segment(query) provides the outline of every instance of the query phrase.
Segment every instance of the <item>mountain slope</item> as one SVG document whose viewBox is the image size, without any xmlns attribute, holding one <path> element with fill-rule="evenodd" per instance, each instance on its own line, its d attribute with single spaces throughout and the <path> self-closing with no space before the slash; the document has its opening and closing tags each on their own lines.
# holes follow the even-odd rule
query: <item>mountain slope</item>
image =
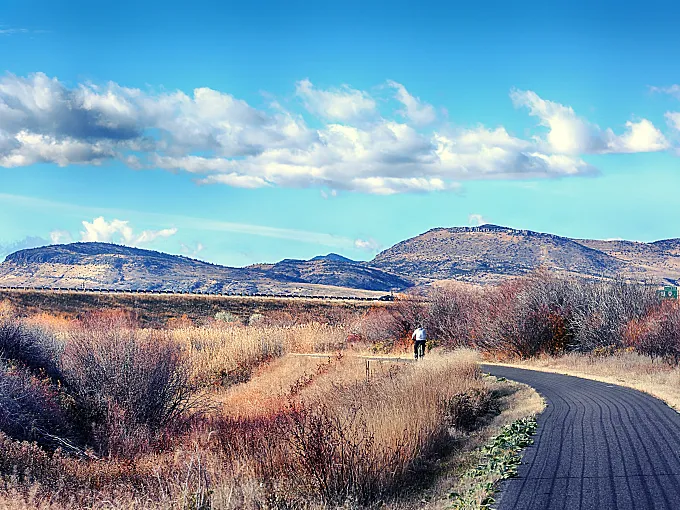
<svg viewBox="0 0 680 510">
<path fill-rule="evenodd" d="M 490 225 L 477 227 L 437 228 L 397 244 L 379 254 L 371 262 L 356 262 L 334 253 L 307 260 L 286 259 L 274 264 L 257 264 L 242 268 L 225 267 L 184 257 L 105 243 L 78 243 L 23 250 L 10 255 L 0 266 L 0 286 L 39 286 L 54 287 L 196 291 L 216 293 L 268 293 L 302 295 L 349 295 L 358 293 L 380 295 L 387 291 L 440 280 L 453 280 L 486 284 L 525 274 L 542 267 L 554 272 L 591 278 L 629 278 L 656 283 L 677 282 L 680 277 L 680 239 L 670 239 L 650 243 L 572 239 L 555 235 Z"/>
<path fill-rule="evenodd" d="M 564 274 L 576 274 L 588 277 L 600 277 L 611 278 L 622 276 L 638 279 L 671 280 L 678 277 L 675 265 L 668 263 L 672 246 L 678 249 L 680 245 L 672 240 L 653 243 L 630 243 L 643 245 L 637 253 L 626 256 L 607 241 L 576 240 L 554 235 L 491 225 L 476 227 L 437 228 L 402 242 L 380 253 L 370 262 L 371 266 L 396 274 L 406 274 L 421 282 L 449 279 L 454 279 L 479 283 L 493 283 L 512 276 L 522 275 L 541 267 Z"/>
<path fill-rule="evenodd" d="M 193 291 L 220 293 L 285 293 L 305 295 L 314 294 L 348 294 L 346 288 L 383 292 L 397 286 L 401 288 L 410 285 L 406 281 L 378 270 L 365 267 L 354 262 L 348 263 L 333 260 L 305 261 L 284 261 L 278 264 L 234 268 L 216 265 L 188 258 L 142 249 L 104 243 L 76 243 L 65 245 L 56 245 L 19 251 L 8 256 L 0 266 L 0 286 L 45 286 L 50 287 Z"/>
</svg>

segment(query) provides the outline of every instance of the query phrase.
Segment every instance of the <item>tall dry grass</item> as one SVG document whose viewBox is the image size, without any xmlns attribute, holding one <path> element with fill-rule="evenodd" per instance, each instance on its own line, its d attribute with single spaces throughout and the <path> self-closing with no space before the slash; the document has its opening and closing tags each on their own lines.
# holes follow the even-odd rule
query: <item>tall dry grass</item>
<svg viewBox="0 0 680 510">
<path fill-rule="evenodd" d="M 393 365 L 366 378 L 363 360 L 339 357 L 316 363 L 314 371 L 303 375 L 280 400 L 282 406 L 267 413 L 236 417 L 227 414 L 213 423 L 217 439 L 229 454 L 230 463 L 247 468 L 258 477 L 267 488 L 268 497 L 282 507 L 298 508 L 311 501 L 321 505 L 349 505 L 355 507 L 370 504 L 381 498 L 391 498 L 412 488 L 419 472 L 425 479 L 432 475 L 427 469 L 434 456 L 452 446 L 451 426 L 473 428 L 478 417 L 488 412 L 491 401 L 488 385 L 482 378 L 478 367 L 476 354 L 466 351 L 447 356 L 432 356 L 427 363 Z M 299 367 L 300 361 L 292 355 L 278 363 Z M 269 379 L 261 374 L 246 385 L 261 386 L 259 379 Z M 463 413 L 469 419 L 459 420 Z"/>
<path fill-rule="evenodd" d="M 476 353 L 465 349 L 447 354 L 429 353 L 424 362 L 372 361 L 369 375 L 357 350 L 371 351 L 365 343 L 348 343 L 348 327 L 317 323 L 278 325 L 265 322 L 250 326 L 216 323 L 196 327 L 186 322 L 162 329 L 140 328 L 128 314 L 120 317 L 105 314 L 94 321 L 87 318 L 72 323 L 54 322 L 56 336 L 65 343 L 60 367 L 83 377 L 63 379 L 72 387 L 86 390 L 63 402 L 67 411 L 93 406 L 84 396 L 96 396 L 95 407 L 105 426 L 97 427 L 96 444 L 103 445 L 99 457 L 69 454 L 0 435 L 0 508 L 156 508 L 227 509 L 369 507 L 383 501 L 397 501 L 434 477 L 438 458 L 458 446 L 492 407 L 491 383 L 481 376 Z M 145 448 L 128 447 L 120 434 L 148 421 L 145 412 L 146 375 L 167 350 L 171 366 L 188 368 L 182 386 L 209 400 L 209 411 L 154 425 L 153 435 L 135 434 L 145 442 Z M 30 324 L 49 328 L 50 317 L 41 317 Z M 316 358 L 301 353 L 326 353 Z M 115 371 L 89 370 L 106 366 Z M 111 449 L 110 442 L 123 446 Z M 141 384 L 125 385 L 126 380 Z"/>
<path fill-rule="evenodd" d="M 334 351 L 345 346 L 345 330 L 340 327 L 318 325 L 178 328 L 170 330 L 142 330 L 106 317 L 108 328 L 92 330 L 80 324 L 66 334 L 65 354 L 85 344 L 118 360 L 111 349 L 111 338 L 146 346 L 149 341 L 176 347 L 192 368 L 191 377 L 203 383 L 246 364 L 253 368 L 249 378 L 216 387 L 206 394 L 211 397 L 214 411 L 193 417 L 180 428 L 166 428 L 162 439 L 139 449 L 125 449 L 124 456 L 109 448 L 106 458 L 75 457 L 0 436 L 5 447 L 0 455 L 0 508 L 14 498 L 11 508 L 33 507 L 54 508 L 303 508 L 371 505 L 381 498 L 394 498 L 411 489 L 415 473 L 433 476 L 429 469 L 436 453 L 452 446 L 451 427 L 473 428 L 477 417 L 488 410 L 489 390 L 479 371 L 475 353 L 467 351 L 445 356 L 431 355 L 426 363 L 376 363 L 367 379 L 363 360 Z M 116 405 L 132 416 L 138 405 L 123 392 Z M 316 358 L 296 356 L 294 351 L 329 351 L 329 356 Z M 78 370 L 73 364 L 93 362 L 85 355 L 69 357 L 69 370 Z"/>
<path fill-rule="evenodd" d="M 238 326 L 222 325 L 218 323 L 210 326 L 176 328 L 169 331 L 174 341 L 184 347 L 193 367 L 193 377 L 195 382 L 201 385 L 227 385 L 248 380 L 254 368 L 261 364 L 272 360 L 288 352 L 321 352 L 331 350 L 344 349 L 346 337 L 345 328 L 317 323 L 312 323 L 288 327 L 276 326 Z"/>
</svg>

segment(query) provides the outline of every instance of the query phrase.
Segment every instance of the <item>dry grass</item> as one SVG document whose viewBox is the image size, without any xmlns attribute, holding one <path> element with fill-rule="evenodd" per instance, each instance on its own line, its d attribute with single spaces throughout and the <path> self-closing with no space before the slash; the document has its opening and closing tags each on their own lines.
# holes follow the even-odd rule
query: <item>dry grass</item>
<svg viewBox="0 0 680 510">
<path fill-rule="evenodd" d="M 163 430 L 151 446 L 124 457 L 115 453 L 105 458 L 79 458 L 47 452 L 36 445 L 15 442 L 0 434 L 0 508 L 149 508 L 170 509 L 355 508 L 374 505 L 382 499 L 391 508 L 415 508 L 423 490 L 428 490 L 433 501 L 451 483 L 470 450 L 508 420 L 534 412 L 533 396 L 516 391 L 504 391 L 511 387 L 481 376 L 477 354 L 467 349 L 447 354 L 432 352 L 421 363 L 397 363 L 392 360 L 372 361 L 369 377 L 361 353 L 371 353 L 370 345 L 348 345 L 346 328 L 313 323 L 285 326 L 211 324 L 197 327 L 179 322 L 171 329 L 133 329 L 138 338 L 177 344 L 191 366 L 191 380 L 210 401 L 210 411 Z M 31 319 L 31 323 L 51 330 L 68 343 L 79 325 L 45 315 Z M 498 396 L 503 412 L 498 420 L 489 418 Z M 301 357 L 299 353 L 328 353 L 320 357 Z"/>
<path fill-rule="evenodd" d="M 648 357 L 631 352 L 621 352 L 610 356 L 597 356 L 572 354 L 556 357 L 545 356 L 523 361 L 516 361 L 511 364 L 504 365 L 570 375 L 626 386 L 648 393 L 664 401 L 680 412 L 680 367 L 673 367 L 660 361 L 653 361 Z"/>
<path fill-rule="evenodd" d="M 343 328 L 314 323 L 289 327 L 269 326 L 254 326 L 246 327 L 214 324 L 210 326 L 177 328 L 170 330 L 172 338 L 186 349 L 193 366 L 195 382 L 201 385 L 228 384 L 247 381 L 256 366 L 279 357 L 288 352 L 320 352 L 344 347 L 346 334 Z"/>
<path fill-rule="evenodd" d="M 492 377 L 486 379 L 491 391 L 495 393 L 499 414 L 489 416 L 482 426 L 466 436 L 464 440 L 460 442 L 459 447 L 444 463 L 441 475 L 430 489 L 419 495 L 417 500 L 389 505 L 391 509 L 420 510 L 442 510 L 450 507 L 451 502 L 448 496 L 451 492 L 465 493 L 471 486 L 471 480 L 461 480 L 461 474 L 470 468 L 476 465 L 480 457 L 479 452 L 480 447 L 484 445 L 504 427 L 519 419 L 538 415 L 545 409 L 545 401 L 532 387 L 511 381 L 498 382 Z M 478 505 L 487 496 L 486 492 L 480 491 L 478 495 Z M 487 479 L 477 479 L 480 484 Z M 487 481 L 492 481 L 490 476 Z"/>
</svg>

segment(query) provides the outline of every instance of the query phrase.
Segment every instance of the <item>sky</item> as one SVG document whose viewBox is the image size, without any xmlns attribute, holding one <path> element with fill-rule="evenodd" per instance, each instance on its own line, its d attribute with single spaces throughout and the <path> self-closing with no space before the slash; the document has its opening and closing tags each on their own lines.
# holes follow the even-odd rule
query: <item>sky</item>
<svg viewBox="0 0 680 510">
<path fill-rule="evenodd" d="M 0 0 L 0 259 L 18 249 L 54 243 L 89 241 L 113 242 L 184 255 L 233 266 L 336 252 L 361 261 L 400 241 L 434 228 L 491 223 L 573 237 L 649 241 L 680 236 L 680 69 L 678 65 L 680 4 L 672 2 L 557 2 L 311 1 L 189 2 L 120 0 L 116 2 Z"/>
</svg>

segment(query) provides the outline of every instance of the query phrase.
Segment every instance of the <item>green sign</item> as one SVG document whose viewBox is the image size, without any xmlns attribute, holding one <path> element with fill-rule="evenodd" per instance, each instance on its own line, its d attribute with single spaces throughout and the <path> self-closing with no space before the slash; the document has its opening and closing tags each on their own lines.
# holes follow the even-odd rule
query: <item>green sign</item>
<svg viewBox="0 0 680 510">
<path fill-rule="evenodd" d="M 661 298 L 666 299 L 678 299 L 678 287 L 674 286 L 664 286 L 663 290 L 661 290 L 657 291 L 657 293 Z"/>
</svg>

